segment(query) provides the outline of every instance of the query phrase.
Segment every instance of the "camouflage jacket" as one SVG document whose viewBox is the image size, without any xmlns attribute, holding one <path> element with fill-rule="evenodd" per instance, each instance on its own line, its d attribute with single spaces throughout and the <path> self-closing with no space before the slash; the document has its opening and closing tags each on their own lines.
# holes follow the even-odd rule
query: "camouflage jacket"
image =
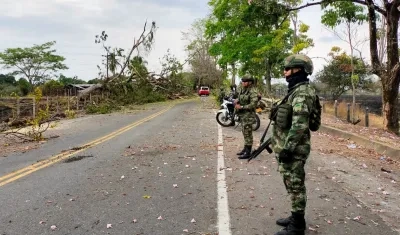
<svg viewBox="0 0 400 235">
<path fill-rule="evenodd" d="M 238 94 L 238 100 L 239 104 L 243 107 L 239 110 L 238 114 L 253 113 L 254 113 L 257 106 L 258 100 L 257 92 L 254 88 L 250 87 L 248 88 L 241 88 Z"/>
<path fill-rule="evenodd" d="M 278 154 L 282 149 L 286 149 L 291 152 L 296 156 L 300 156 L 307 157 L 309 154 L 311 149 L 310 142 L 311 134 L 309 128 L 309 120 L 310 112 L 314 105 L 315 99 L 315 90 L 310 86 L 308 82 L 304 82 L 298 84 L 293 87 L 293 92 L 289 96 L 286 103 L 290 103 L 292 108 L 291 123 L 290 129 L 282 129 L 273 122 L 273 130 L 272 141 L 273 151 Z"/>
</svg>

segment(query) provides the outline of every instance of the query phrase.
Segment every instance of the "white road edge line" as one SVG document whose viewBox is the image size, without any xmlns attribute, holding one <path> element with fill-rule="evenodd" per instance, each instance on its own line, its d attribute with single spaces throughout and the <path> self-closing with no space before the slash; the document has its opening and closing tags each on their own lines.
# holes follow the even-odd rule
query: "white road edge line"
<svg viewBox="0 0 400 235">
<path fill-rule="evenodd" d="M 217 179 L 217 197 L 218 219 L 218 235 L 231 235 L 230 223 L 229 208 L 228 200 L 227 187 L 225 173 L 224 155 L 222 130 L 221 126 L 217 123 L 218 129 L 218 156 Z M 214 112 L 216 114 L 215 109 Z"/>
</svg>

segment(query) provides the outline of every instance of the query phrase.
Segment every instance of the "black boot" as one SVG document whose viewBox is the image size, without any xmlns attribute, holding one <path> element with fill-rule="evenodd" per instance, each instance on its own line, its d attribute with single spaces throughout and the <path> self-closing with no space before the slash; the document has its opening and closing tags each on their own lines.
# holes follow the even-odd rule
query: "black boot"
<svg viewBox="0 0 400 235">
<path fill-rule="evenodd" d="M 240 159 L 249 159 L 251 155 L 252 146 L 250 145 L 246 145 L 245 148 L 245 150 L 243 154 L 238 157 Z"/>
<path fill-rule="evenodd" d="M 276 224 L 281 226 L 286 227 L 288 226 L 292 218 L 292 216 L 290 216 L 286 218 L 281 218 L 276 221 Z"/>
<path fill-rule="evenodd" d="M 289 222 L 287 226 L 282 230 L 275 234 L 276 235 L 304 235 L 304 234 L 306 227 L 304 216 L 304 213 L 302 212 L 292 212 L 292 216 L 291 216 L 288 218 Z"/>
<path fill-rule="evenodd" d="M 243 154 L 244 154 L 245 150 L 245 147 L 243 147 L 243 149 L 239 152 L 236 154 L 239 155 L 239 156 Z"/>
</svg>

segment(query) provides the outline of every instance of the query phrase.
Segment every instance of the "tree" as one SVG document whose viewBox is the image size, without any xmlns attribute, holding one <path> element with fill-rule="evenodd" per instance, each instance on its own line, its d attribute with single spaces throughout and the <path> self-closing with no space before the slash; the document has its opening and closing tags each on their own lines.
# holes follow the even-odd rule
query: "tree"
<svg viewBox="0 0 400 235">
<path fill-rule="evenodd" d="M 141 78 L 145 78 L 149 74 L 148 70 L 146 66 L 148 63 L 144 58 L 138 55 L 133 57 L 128 66 L 130 71 L 131 71 L 131 74 L 137 76 Z"/>
<path fill-rule="evenodd" d="M 333 47 L 328 55 L 331 58 L 328 63 L 316 76 L 316 81 L 322 83 L 327 86 L 323 89 L 330 93 L 332 99 L 335 100 L 339 98 L 343 93 L 351 89 L 352 85 L 361 89 L 365 89 L 369 87 L 371 82 L 367 77 L 371 74 L 367 72 L 371 69 L 366 65 L 362 59 L 358 57 L 354 57 L 352 58 L 344 52 L 342 52 L 342 49 L 338 47 Z M 359 78 L 356 84 L 351 77 L 353 73 L 357 74 Z"/>
<path fill-rule="evenodd" d="M 216 87 L 222 85 L 223 72 L 218 68 L 217 59 L 213 56 L 211 56 L 209 51 L 214 41 L 205 37 L 205 34 L 207 19 L 201 19 L 195 21 L 188 32 L 183 32 L 183 37 L 188 42 L 185 49 L 188 54 L 188 58 L 187 60 L 195 77 L 196 82 L 194 83 L 198 86 L 203 85 L 208 85 L 212 87 Z"/>
<path fill-rule="evenodd" d="M 151 24 L 150 29 L 147 28 L 147 20 L 144 25 L 143 30 L 138 39 L 134 38 L 132 46 L 127 56 L 123 56 L 124 60 L 125 61 L 121 61 L 121 69 L 112 76 L 108 76 L 108 63 L 106 63 L 107 69 L 106 77 L 103 81 L 102 80 L 103 84 L 97 84 L 86 89 L 80 92 L 77 97 L 81 98 L 87 96 L 93 91 L 101 87 L 105 84 L 109 83 L 116 80 L 120 78 L 126 79 L 125 70 L 128 66 L 131 57 L 134 51 L 137 50 L 141 46 L 147 51 L 151 50 L 151 48 L 154 42 L 154 35 L 157 28 L 156 26 L 156 22 L 153 21 Z M 108 36 L 104 30 L 101 35 L 104 36 L 104 39 L 97 35 L 96 36 L 95 43 L 99 43 L 99 40 L 104 42 Z M 99 74 L 101 76 L 101 70 Z M 97 67 L 100 69 L 100 66 Z M 103 47 L 108 48 L 104 46 L 104 44 Z M 108 53 L 107 56 L 108 59 Z M 99 77 L 102 78 L 102 76 Z"/>
<path fill-rule="evenodd" d="M 349 0 L 349 1 L 363 6 L 367 8 L 367 12 L 369 27 L 369 32 L 370 38 L 369 43 L 371 58 L 372 69 L 373 73 L 380 77 L 382 84 L 382 97 L 383 105 L 384 129 L 388 130 L 399 135 L 398 99 L 400 80 L 399 45 L 398 47 L 398 30 L 400 15 L 398 9 L 400 5 L 400 0 L 394 0 L 392 1 L 384 0 L 382 5 L 379 3 L 372 0 Z M 386 23 L 387 27 L 386 33 L 387 47 L 387 64 L 380 60 L 378 50 L 379 32 L 377 29 L 377 14 L 380 14 Z M 307 7 L 324 4 L 328 5 L 335 2 L 346 2 L 343 0 L 320 0 L 322 1 L 311 2 L 295 7 L 290 7 L 289 4 L 286 8 L 287 11 L 296 11 Z M 249 0 L 249 3 L 254 2 L 270 2 L 265 0 Z"/>
<path fill-rule="evenodd" d="M 54 80 L 48 80 L 50 81 L 46 81 L 41 87 L 42 94 L 45 96 L 58 95 L 63 94 L 63 91 L 64 85 L 62 82 Z"/>
<path fill-rule="evenodd" d="M 77 76 L 71 77 L 66 77 L 65 75 L 61 74 L 60 75 L 58 79 L 59 82 L 64 85 L 75 84 L 86 84 L 87 82 L 83 80 L 79 79 L 78 78 Z"/>
<path fill-rule="evenodd" d="M 24 96 L 28 95 L 31 90 L 33 89 L 30 83 L 24 78 L 20 78 L 18 81 L 18 86 L 21 92 L 22 96 Z"/>
<path fill-rule="evenodd" d="M 262 6 L 258 5 L 249 5 L 241 1 L 231 0 L 220 1 L 212 0 L 208 3 L 212 8 L 212 15 L 206 25 L 206 33 L 207 37 L 213 39 L 214 42 L 210 49 L 210 53 L 218 58 L 218 63 L 223 69 L 230 65 L 232 69 L 232 84 L 234 82 L 237 66 L 240 66 L 240 74 L 251 72 L 254 76 L 259 77 L 264 76 L 266 80 L 267 90 L 271 91 L 271 79 L 276 65 L 280 64 L 285 56 L 282 52 L 287 52 L 290 47 L 291 42 L 290 37 L 291 33 L 287 18 L 288 15 L 283 13 L 285 9 L 282 4 L 272 1 L 265 2 Z M 274 9 L 271 14 L 266 13 L 270 9 Z M 284 28 L 280 28 L 283 24 Z"/>
<path fill-rule="evenodd" d="M 97 84 L 101 83 L 102 80 L 97 78 L 95 78 L 90 80 L 86 83 L 91 84 Z"/>
<path fill-rule="evenodd" d="M 298 54 L 307 49 L 314 46 L 314 44 L 313 39 L 309 38 L 306 33 L 308 32 L 309 28 L 309 26 L 301 22 L 300 22 L 299 26 L 294 28 L 298 29 L 298 33 L 296 33 L 294 37 L 295 39 L 293 44 L 292 53 L 297 54 Z"/>
<path fill-rule="evenodd" d="M 10 75 L 0 74 L 0 84 L 3 84 L 15 86 L 16 85 L 16 81 L 14 76 Z"/>
<path fill-rule="evenodd" d="M 354 123 L 356 99 L 356 84 L 359 78 L 359 75 L 355 73 L 355 67 L 353 59 L 354 57 L 354 52 L 357 48 L 357 44 L 360 44 L 356 40 L 358 32 L 356 27 L 360 25 L 367 19 L 363 7 L 355 4 L 351 2 L 335 2 L 330 4 L 322 17 L 322 23 L 327 26 L 333 29 L 336 36 L 349 44 L 350 50 L 351 74 L 352 96 L 352 115 L 353 119 L 352 122 Z M 334 29 L 344 23 L 345 31 L 342 35 Z M 361 55 L 361 51 L 359 50 Z"/>
<path fill-rule="evenodd" d="M 56 50 L 51 48 L 55 45 L 55 41 L 51 41 L 53 42 L 48 42 L 41 45 L 35 45 L 29 48 L 7 48 L 4 52 L 0 53 L 0 64 L 3 64 L 6 69 L 13 69 L 12 75 L 22 75 L 27 79 L 31 86 L 31 88 L 38 83 L 42 83 L 49 78 L 51 72 L 55 73 L 60 70 L 69 69 L 63 62 L 65 58 L 61 56 L 55 54 Z"/>
</svg>

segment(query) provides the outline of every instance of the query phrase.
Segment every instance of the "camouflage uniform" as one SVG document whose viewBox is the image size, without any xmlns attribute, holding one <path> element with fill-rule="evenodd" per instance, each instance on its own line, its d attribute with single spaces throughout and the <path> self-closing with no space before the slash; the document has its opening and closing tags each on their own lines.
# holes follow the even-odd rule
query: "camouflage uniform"
<svg viewBox="0 0 400 235">
<path fill-rule="evenodd" d="M 293 161 L 288 163 L 279 162 L 279 170 L 283 177 L 284 183 L 289 194 L 290 194 L 292 203 L 292 212 L 304 211 L 306 206 L 306 188 L 304 183 L 305 177 L 304 166 L 310 152 L 310 140 L 311 136 L 309 128 L 309 118 L 310 110 L 313 106 L 315 98 L 315 92 L 308 82 L 298 84 L 293 88 L 293 92 L 289 97 L 287 103 L 291 104 L 292 108 L 291 125 L 290 129 L 281 129 L 275 122 L 273 125 L 273 137 L 272 139 L 273 151 L 278 154 L 284 149 L 287 149 L 292 154 Z"/>
<path fill-rule="evenodd" d="M 242 131 L 244 138 L 244 146 L 242 150 L 236 154 L 239 155 L 239 159 L 247 159 L 251 156 L 251 152 L 253 143 L 252 126 L 255 120 L 256 111 L 255 113 L 258 100 L 257 97 L 257 91 L 253 87 L 253 85 L 249 85 L 245 87 L 241 85 L 238 90 L 238 103 L 242 108 L 235 110 L 235 111 L 241 120 L 242 124 Z M 246 75 L 242 78 L 242 82 L 254 82 L 254 77 L 253 79 L 250 75 Z"/>
<path fill-rule="evenodd" d="M 295 54 L 287 57 L 284 62 L 285 71 L 292 71 L 286 78 L 289 90 L 287 98 L 283 100 L 283 103 L 279 105 L 276 117 L 273 123 L 273 131 L 271 144 L 274 152 L 279 163 L 279 170 L 283 178 L 284 184 L 291 199 L 291 207 L 292 215 L 287 218 L 277 220 L 277 224 L 286 227 L 282 230 L 274 235 L 303 235 L 306 227 L 304 216 L 307 200 L 305 182 L 305 172 L 304 167 L 311 150 L 309 122 L 310 116 L 313 109 L 316 98 L 315 90 L 310 85 L 307 76 L 312 74 L 313 70 L 313 64 L 310 58 L 304 55 Z"/>
<path fill-rule="evenodd" d="M 218 98 L 218 99 L 220 103 L 220 106 L 222 104 L 224 99 L 226 95 L 224 88 L 220 88 L 220 92 Z"/>
<path fill-rule="evenodd" d="M 240 89 L 240 92 L 238 96 L 238 101 L 239 103 L 242 107 L 242 109 L 238 110 L 237 113 L 242 121 L 242 132 L 244 137 L 244 141 L 245 145 L 253 146 L 252 124 L 253 124 L 255 120 L 254 116 L 255 114 L 255 110 L 258 102 L 257 93 L 252 87 L 246 87 L 248 88 L 244 88 Z"/>
</svg>

